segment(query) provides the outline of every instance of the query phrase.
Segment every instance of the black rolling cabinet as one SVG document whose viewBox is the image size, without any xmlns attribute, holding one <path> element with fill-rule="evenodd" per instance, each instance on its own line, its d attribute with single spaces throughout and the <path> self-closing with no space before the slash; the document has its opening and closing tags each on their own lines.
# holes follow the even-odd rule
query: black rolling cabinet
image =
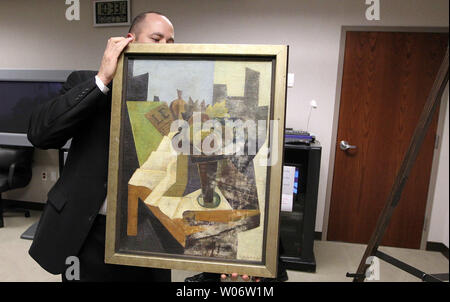
<svg viewBox="0 0 450 302">
<path fill-rule="evenodd" d="M 298 173 L 298 186 L 297 193 L 294 192 L 293 201 L 293 208 L 292 212 L 286 212 L 282 211 L 280 215 L 280 257 L 282 261 L 287 269 L 311 272 L 316 272 L 316 263 L 313 249 L 314 245 L 315 224 L 321 156 L 321 146 L 317 143 L 309 145 L 290 145 L 286 144 L 284 150 L 284 166 L 295 166 Z"/>
</svg>

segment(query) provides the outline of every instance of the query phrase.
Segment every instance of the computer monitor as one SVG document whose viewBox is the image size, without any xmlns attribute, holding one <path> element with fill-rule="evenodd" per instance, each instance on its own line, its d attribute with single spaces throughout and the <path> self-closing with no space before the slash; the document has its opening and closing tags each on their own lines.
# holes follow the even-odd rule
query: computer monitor
<svg viewBox="0 0 450 302">
<path fill-rule="evenodd" d="M 50 100 L 58 94 L 71 71 L 67 70 L 12 70 L 0 69 L 0 145 L 25 146 L 32 146 L 28 140 L 26 135 L 28 128 L 29 119 L 34 108 L 38 105 L 46 102 Z"/>
</svg>

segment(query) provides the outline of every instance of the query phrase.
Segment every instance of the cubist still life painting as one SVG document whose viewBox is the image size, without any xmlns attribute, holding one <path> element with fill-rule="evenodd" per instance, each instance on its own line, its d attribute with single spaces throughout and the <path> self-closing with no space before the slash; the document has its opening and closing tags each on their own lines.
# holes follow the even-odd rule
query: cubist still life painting
<svg viewBox="0 0 450 302">
<path fill-rule="evenodd" d="M 168 58 L 164 59 L 131 58 L 126 61 L 126 88 L 123 93 L 121 127 L 119 178 L 117 208 L 119 212 L 118 250 L 127 253 L 169 254 L 180 258 L 201 257 L 223 261 L 264 262 L 265 219 L 267 200 L 267 186 L 270 169 L 267 163 L 267 135 L 272 95 L 273 75 L 272 60 L 209 60 Z"/>
</svg>

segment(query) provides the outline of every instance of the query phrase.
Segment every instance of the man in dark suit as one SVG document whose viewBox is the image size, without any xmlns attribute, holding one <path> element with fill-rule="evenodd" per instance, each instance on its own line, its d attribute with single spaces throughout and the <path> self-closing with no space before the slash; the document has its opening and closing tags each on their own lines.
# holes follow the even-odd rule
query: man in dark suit
<svg viewBox="0 0 450 302">
<path fill-rule="evenodd" d="M 129 43 L 134 41 L 142 43 L 174 43 L 174 29 L 169 19 L 159 13 L 147 12 L 135 18 L 126 38 L 118 37 L 109 39 L 104 54 L 99 71 L 78 71 L 71 74 L 64 85 L 60 96 L 37 108 L 31 116 L 28 137 L 35 147 L 43 149 L 60 149 L 70 138 L 72 140 L 65 166 L 61 176 L 48 195 L 48 202 L 42 215 L 29 253 L 44 269 L 54 274 L 62 274 L 63 281 L 69 281 L 66 277 L 67 259 L 73 256 L 78 257 L 80 264 L 80 281 L 170 281 L 170 270 L 144 268 L 113 265 L 104 263 L 107 182 L 111 97 L 110 84 L 116 71 L 119 56 Z"/>
</svg>

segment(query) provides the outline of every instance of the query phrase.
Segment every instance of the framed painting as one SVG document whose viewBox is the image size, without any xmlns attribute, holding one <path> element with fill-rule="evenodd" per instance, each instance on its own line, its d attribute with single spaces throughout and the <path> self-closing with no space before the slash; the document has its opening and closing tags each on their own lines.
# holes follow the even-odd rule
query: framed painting
<svg viewBox="0 0 450 302">
<path fill-rule="evenodd" d="M 107 233 L 105 262 L 115 264 L 220 273 L 237 273 L 265 277 L 275 277 L 277 269 L 279 217 L 282 175 L 283 138 L 285 123 L 286 79 L 288 46 L 172 44 L 163 45 L 132 43 L 120 57 L 113 85 L 108 185 Z"/>
</svg>

